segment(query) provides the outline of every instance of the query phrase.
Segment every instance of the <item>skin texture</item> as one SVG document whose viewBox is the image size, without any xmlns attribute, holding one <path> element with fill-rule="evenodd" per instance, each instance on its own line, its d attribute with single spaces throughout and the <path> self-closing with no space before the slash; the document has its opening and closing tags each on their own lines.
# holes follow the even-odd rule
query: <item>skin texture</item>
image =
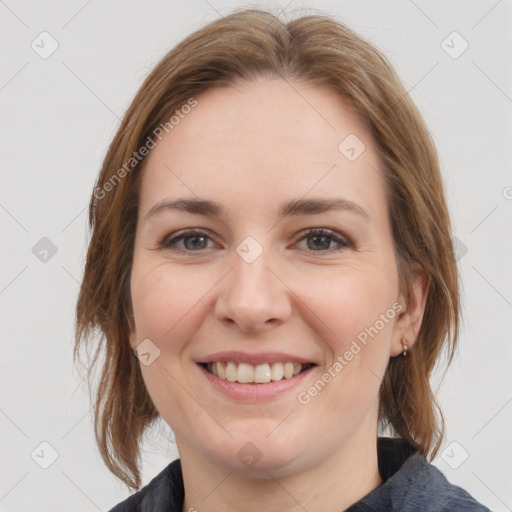
<svg viewBox="0 0 512 512">
<path fill-rule="evenodd" d="M 400 291 L 385 189 L 378 156 L 366 127 L 344 99 L 323 87 L 268 79 L 211 89 L 197 97 L 198 104 L 151 152 L 144 167 L 131 282 L 135 327 L 129 342 L 134 349 L 146 338 L 156 345 L 161 353 L 149 366 L 141 365 L 144 380 L 158 412 L 174 431 L 182 462 L 186 494 L 184 510 L 243 510 L 339 510 L 349 506 L 382 483 L 377 466 L 376 438 L 379 386 L 390 357 L 401 356 L 404 335 L 412 347 L 420 326 L 428 287 L 418 271 L 412 303 L 408 311 Z M 297 387 L 265 402 L 253 403 L 230 399 L 214 389 L 196 363 L 212 353 L 233 350 L 255 354 L 272 351 L 296 355 L 317 364 Z M 299 392 L 306 390 L 346 352 L 360 333 L 398 303 L 404 308 L 385 324 L 335 377 L 305 405 L 296 399 Z M 368 215 L 343 210 L 284 217 L 277 210 L 286 200 L 340 197 L 358 204 Z M 222 218 L 167 209 L 145 217 L 160 200 L 207 199 L 220 203 L 224 209 Z M 158 247 L 160 240 L 179 231 L 192 228 L 204 231 L 209 238 L 177 241 L 176 250 Z M 349 161 L 337 147 L 350 134 L 355 134 L 367 147 L 355 161 Z M 248 264 L 235 250 L 248 235 L 264 250 L 254 262 Z M 236 455 L 250 441 L 262 458 L 247 468 Z M 306 234 L 309 228 L 325 228 L 349 242 L 348 246 Z"/>
</svg>

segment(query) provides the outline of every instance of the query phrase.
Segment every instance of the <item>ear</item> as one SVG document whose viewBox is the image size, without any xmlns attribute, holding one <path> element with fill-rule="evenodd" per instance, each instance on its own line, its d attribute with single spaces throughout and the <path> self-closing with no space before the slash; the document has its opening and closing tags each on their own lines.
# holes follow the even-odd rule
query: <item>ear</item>
<svg viewBox="0 0 512 512">
<path fill-rule="evenodd" d="M 135 350 L 138 344 L 137 341 L 136 334 L 134 330 L 132 330 L 129 335 L 129 343 L 132 350 Z"/>
<path fill-rule="evenodd" d="M 416 342 L 423 318 L 430 284 L 430 278 L 419 264 L 414 264 L 411 271 L 412 275 L 410 304 L 407 308 L 407 298 L 404 291 L 400 294 L 399 302 L 404 305 L 404 310 L 400 312 L 394 327 L 390 357 L 398 356 L 403 353 L 404 347 L 401 339 L 406 338 L 409 350 Z"/>
</svg>

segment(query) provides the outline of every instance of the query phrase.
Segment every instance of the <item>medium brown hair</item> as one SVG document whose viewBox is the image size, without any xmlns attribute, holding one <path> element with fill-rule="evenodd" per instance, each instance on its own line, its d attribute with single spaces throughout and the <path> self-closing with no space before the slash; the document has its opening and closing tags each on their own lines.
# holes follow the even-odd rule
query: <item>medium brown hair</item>
<svg viewBox="0 0 512 512">
<path fill-rule="evenodd" d="M 261 77 L 277 78 L 329 87 L 348 100 L 368 126 L 380 155 L 386 183 L 390 216 L 401 286 L 410 300 L 413 265 L 419 264 L 431 281 L 423 321 L 415 344 L 406 357 L 391 358 L 380 389 L 379 423 L 408 441 L 427 457 L 435 456 L 442 441 L 444 424 L 442 415 L 431 388 L 430 375 L 444 346 L 451 362 L 458 335 L 459 319 L 458 271 L 453 249 L 450 224 L 435 146 L 419 113 L 392 67 L 377 49 L 345 26 L 325 15 L 308 15 L 285 22 L 267 11 L 242 10 L 213 22 L 189 36 L 168 53 L 157 65 L 142 85 L 128 109 L 106 155 L 89 208 L 89 220 L 92 232 L 77 308 L 75 360 L 82 347 L 96 347 L 87 364 L 89 378 L 101 354 L 104 358 L 95 399 L 95 434 L 102 458 L 110 470 L 131 488 L 140 488 L 140 445 L 144 432 L 159 415 L 144 385 L 137 358 L 133 356 L 128 340 L 133 324 L 130 284 L 142 167 L 144 160 L 130 160 L 153 137 L 156 129 L 167 122 L 174 112 L 208 88 Z"/>
</svg>

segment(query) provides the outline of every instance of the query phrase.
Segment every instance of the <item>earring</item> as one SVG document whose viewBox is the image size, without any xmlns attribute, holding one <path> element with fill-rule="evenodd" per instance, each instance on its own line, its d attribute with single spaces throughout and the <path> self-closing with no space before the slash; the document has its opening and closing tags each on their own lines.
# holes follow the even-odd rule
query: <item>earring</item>
<svg viewBox="0 0 512 512">
<path fill-rule="evenodd" d="M 406 356 L 407 354 L 408 345 L 407 344 L 407 340 L 404 336 L 402 339 L 403 349 L 404 347 L 403 356 Z"/>
</svg>

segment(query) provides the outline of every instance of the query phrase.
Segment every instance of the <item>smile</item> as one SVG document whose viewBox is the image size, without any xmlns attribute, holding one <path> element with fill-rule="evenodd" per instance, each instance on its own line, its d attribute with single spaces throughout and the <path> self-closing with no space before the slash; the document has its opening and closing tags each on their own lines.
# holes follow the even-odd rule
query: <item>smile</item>
<svg viewBox="0 0 512 512">
<path fill-rule="evenodd" d="M 262 384 L 289 379 L 300 374 L 313 366 L 313 363 L 281 362 L 266 363 L 255 365 L 230 361 L 215 362 L 203 363 L 201 365 L 206 371 L 222 380 L 247 384 Z"/>
</svg>

